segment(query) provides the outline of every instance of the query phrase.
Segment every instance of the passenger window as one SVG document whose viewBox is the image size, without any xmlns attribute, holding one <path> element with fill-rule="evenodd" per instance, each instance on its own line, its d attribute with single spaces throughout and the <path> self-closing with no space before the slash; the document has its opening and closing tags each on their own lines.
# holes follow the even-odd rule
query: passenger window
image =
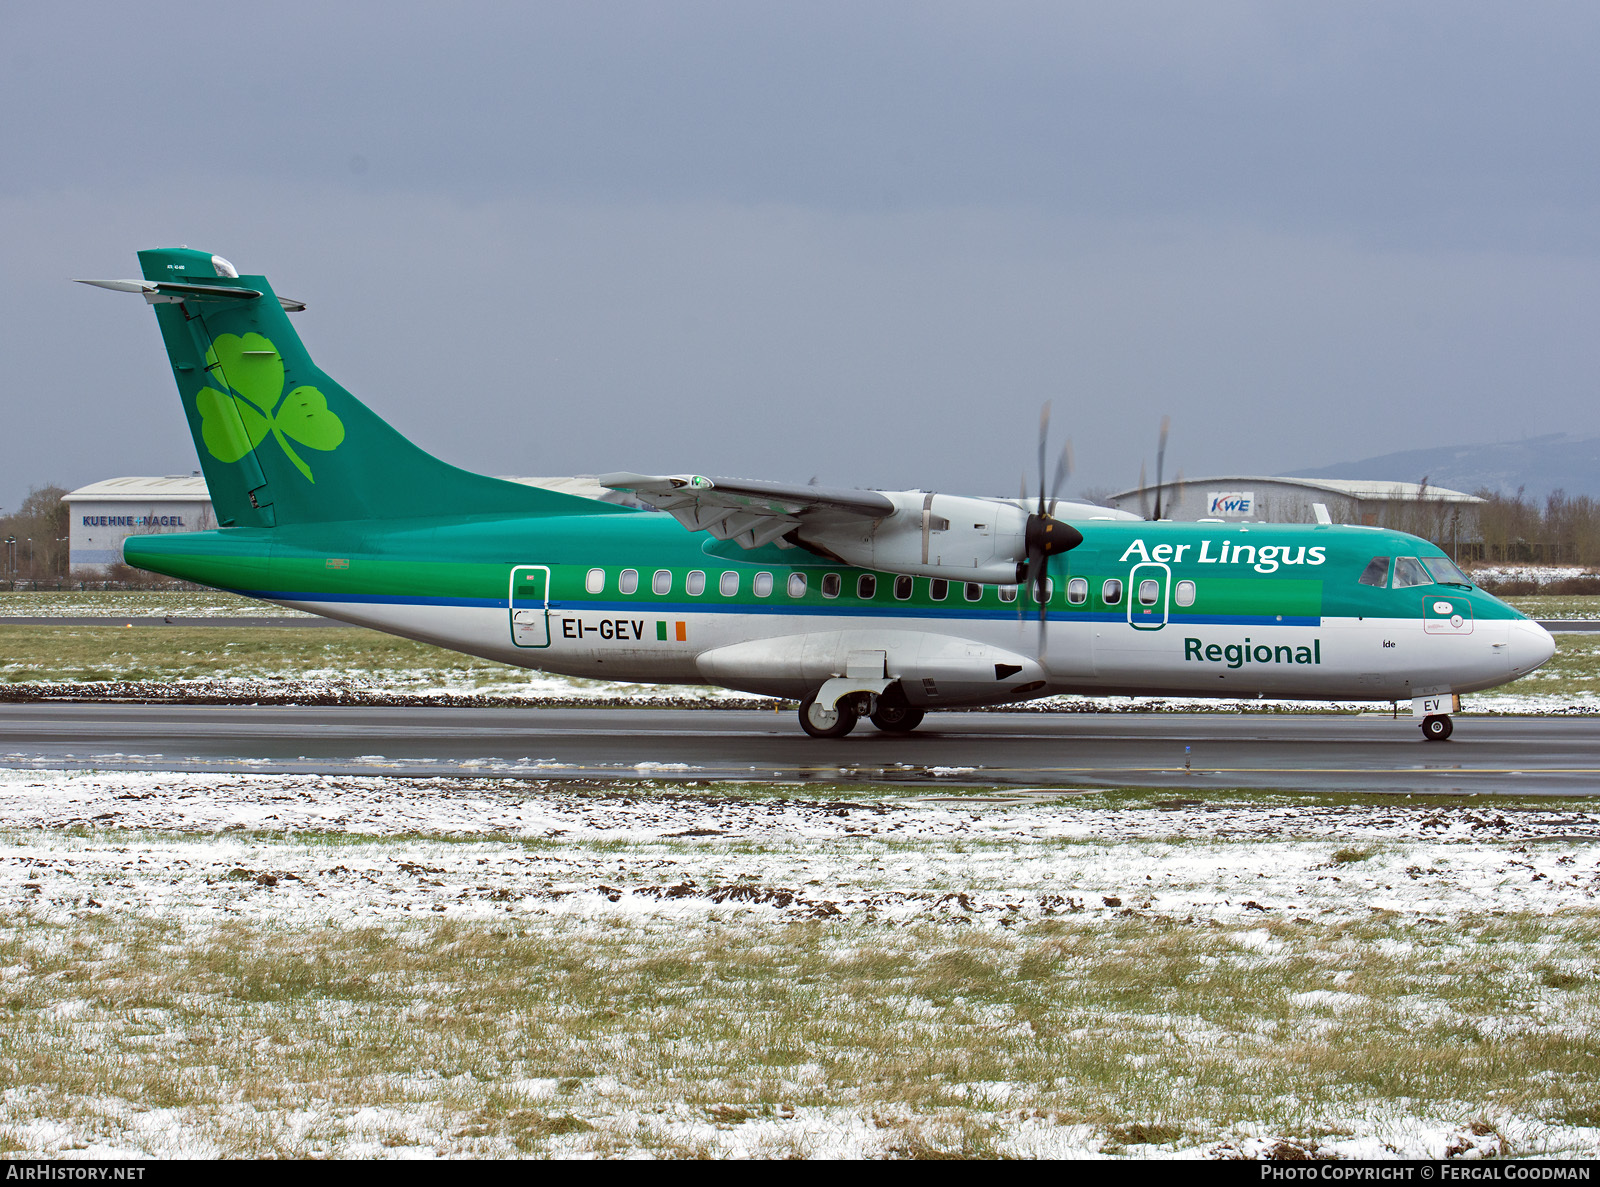
<svg viewBox="0 0 1600 1187">
<path fill-rule="evenodd" d="M 1154 579 L 1144 579 L 1139 582 L 1138 595 L 1140 604 L 1146 606 L 1152 606 L 1157 603 L 1159 596 L 1159 582 Z"/>
<path fill-rule="evenodd" d="M 1000 601 L 1004 603 L 1010 603 L 1016 601 L 1018 594 L 1018 587 L 1015 585 L 1002 585 L 997 587 L 997 591 Z"/>
<path fill-rule="evenodd" d="M 871 574 L 863 574 L 858 578 L 857 597 L 863 600 L 870 600 L 875 597 L 876 587 L 876 577 Z"/>
<path fill-rule="evenodd" d="M 691 596 L 699 596 L 703 594 L 706 582 L 706 574 L 702 571 L 691 571 L 686 577 L 686 593 Z"/>
<path fill-rule="evenodd" d="M 624 569 L 619 576 L 619 592 L 626 595 L 634 594 L 638 587 L 638 571 L 633 569 Z"/>
<path fill-rule="evenodd" d="M 906 600 L 911 597 L 913 589 L 913 580 L 910 576 L 900 575 L 895 578 L 894 585 L 894 597 L 898 600 Z"/>
<path fill-rule="evenodd" d="M 1067 600 L 1070 605 L 1082 605 L 1087 601 L 1088 593 L 1088 583 L 1086 578 L 1076 577 L 1069 579 L 1067 586 Z"/>
<path fill-rule="evenodd" d="M 948 596 L 949 582 L 945 579 L 930 579 L 930 594 L 933 601 L 944 601 Z"/>
<path fill-rule="evenodd" d="M 1174 591 L 1174 601 L 1180 607 L 1188 607 L 1194 605 L 1196 593 L 1195 582 L 1188 580 L 1177 582 Z"/>
<path fill-rule="evenodd" d="M 1396 558 L 1393 583 L 1395 589 L 1431 584 L 1431 579 L 1419 561 L 1413 557 Z"/>
<path fill-rule="evenodd" d="M 1118 579 L 1106 579 L 1102 587 L 1102 599 L 1104 604 L 1110 606 L 1119 604 L 1122 597 L 1122 582 Z"/>
<path fill-rule="evenodd" d="M 773 575 L 769 572 L 763 571 L 757 573 L 753 580 L 753 593 L 758 597 L 766 597 L 771 594 L 773 587 Z"/>
<path fill-rule="evenodd" d="M 842 585 L 840 576 L 836 573 L 826 573 L 823 578 L 821 584 L 821 592 L 825 598 L 836 598 L 840 595 Z"/>
<path fill-rule="evenodd" d="M 605 583 L 605 571 L 601 568 L 592 568 L 586 573 L 585 586 L 586 592 L 590 594 L 598 594 L 603 592 Z"/>
<path fill-rule="evenodd" d="M 1042 603 L 1049 603 L 1053 597 L 1053 579 L 1046 578 L 1043 598 Z M 1036 582 L 1028 582 L 1030 592 L 1036 603 L 1041 603 Z"/>
<path fill-rule="evenodd" d="M 792 598 L 804 597 L 807 587 L 807 576 L 803 573 L 796 572 L 790 574 L 787 581 L 787 594 Z"/>
<path fill-rule="evenodd" d="M 1386 586 L 1390 558 L 1386 556 L 1371 558 L 1359 579 L 1360 584 L 1381 588 Z"/>
<path fill-rule="evenodd" d="M 740 575 L 734 571 L 724 571 L 721 575 L 719 581 L 719 593 L 725 597 L 732 597 L 738 595 L 740 584 Z"/>
<path fill-rule="evenodd" d="M 653 572 L 652 589 L 655 594 L 662 595 L 670 593 L 672 582 L 672 573 L 668 570 L 663 569 Z"/>
<path fill-rule="evenodd" d="M 972 582 L 966 582 L 964 588 L 964 592 L 965 600 L 969 602 L 976 602 L 981 600 L 983 591 L 983 584 Z"/>
</svg>

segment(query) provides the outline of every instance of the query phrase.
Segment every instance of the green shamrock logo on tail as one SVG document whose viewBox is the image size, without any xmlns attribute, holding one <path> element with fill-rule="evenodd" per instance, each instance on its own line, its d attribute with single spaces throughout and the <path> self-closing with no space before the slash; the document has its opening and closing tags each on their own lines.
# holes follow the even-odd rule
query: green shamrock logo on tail
<svg viewBox="0 0 1600 1187">
<path fill-rule="evenodd" d="M 202 420 L 202 437 L 209 452 L 220 461 L 233 463 L 258 446 L 270 432 L 295 467 L 311 482 L 315 482 L 312 471 L 289 443 L 290 439 L 306 447 L 326 452 L 336 449 L 344 439 L 344 424 L 327 406 L 326 396 L 314 387 L 300 386 L 284 395 L 284 362 L 271 341 L 262 335 L 249 333 L 242 336 L 224 334 L 217 337 L 205 358 L 211 380 L 227 387 L 204 386 L 196 396 Z"/>
</svg>

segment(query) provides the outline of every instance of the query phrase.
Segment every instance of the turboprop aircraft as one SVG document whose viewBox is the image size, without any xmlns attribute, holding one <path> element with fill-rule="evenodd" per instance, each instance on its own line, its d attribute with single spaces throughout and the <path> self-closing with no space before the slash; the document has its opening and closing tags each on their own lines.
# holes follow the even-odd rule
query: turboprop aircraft
<svg viewBox="0 0 1600 1187">
<path fill-rule="evenodd" d="M 1399 532 L 1352 525 L 1153 521 L 1045 498 L 1042 438 L 1038 503 L 931 493 L 836 489 L 698 476 L 605 475 L 602 481 L 668 513 L 591 500 L 467 472 L 436 459 L 407 440 L 313 364 L 287 316 L 304 308 L 216 255 L 184 248 L 139 252 L 143 279 L 83 282 L 142 295 L 153 305 L 217 517 L 217 531 L 129 537 L 123 552 L 129 565 L 522 667 L 611 680 L 716 685 L 800 701 L 800 725 L 814 737 L 843 737 L 866 715 L 882 731 L 914 730 L 928 710 L 1011 703 L 1061 693 L 1409 701 L 1427 739 L 1448 739 L 1460 694 L 1502 685 L 1539 667 L 1555 650 L 1548 632 L 1472 584 L 1434 544 Z"/>
</svg>

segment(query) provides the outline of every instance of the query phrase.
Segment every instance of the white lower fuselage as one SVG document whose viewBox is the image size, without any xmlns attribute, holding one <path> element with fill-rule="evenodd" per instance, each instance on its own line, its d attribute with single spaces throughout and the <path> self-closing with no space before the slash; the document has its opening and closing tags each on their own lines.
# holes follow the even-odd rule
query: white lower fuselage
<svg viewBox="0 0 1600 1187">
<path fill-rule="evenodd" d="M 1509 682 L 1547 660 L 1552 650 L 1549 633 L 1528 620 L 1484 620 L 1453 633 L 1419 618 L 1323 618 L 1316 624 L 1165 623 L 1153 629 L 1056 612 L 1042 632 L 1034 607 L 1025 617 L 947 612 L 891 617 L 714 609 L 687 604 L 550 605 L 542 611 L 513 611 L 509 605 L 435 605 L 406 601 L 293 601 L 280 604 L 508 664 L 576 677 L 632 682 L 718 685 L 760 694 L 802 699 L 831 676 L 844 675 L 854 656 L 882 652 L 883 675 L 900 681 L 911 703 L 931 708 L 1002 702 L 1054 694 L 1270 697 L 1313 700 L 1385 700 L 1477 691 Z"/>
</svg>

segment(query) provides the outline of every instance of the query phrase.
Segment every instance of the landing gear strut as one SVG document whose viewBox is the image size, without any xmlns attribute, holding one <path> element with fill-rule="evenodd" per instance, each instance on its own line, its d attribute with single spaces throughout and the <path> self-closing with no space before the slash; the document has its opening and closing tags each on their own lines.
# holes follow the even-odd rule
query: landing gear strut
<svg viewBox="0 0 1600 1187">
<path fill-rule="evenodd" d="M 857 724 L 860 715 L 851 706 L 851 697 L 842 698 L 836 706 L 823 706 L 812 697 L 802 702 L 799 708 L 799 719 L 803 730 L 810 736 L 820 738 L 842 738 L 851 732 Z"/>
<path fill-rule="evenodd" d="M 1448 739 L 1453 731 L 1453 725 L 1450 715 L 1432 715 L 1424 718 L 1421 724 L 1421 728 L 1426 739 L 1430 741 L 1443 741 Z"/>
</svg>

